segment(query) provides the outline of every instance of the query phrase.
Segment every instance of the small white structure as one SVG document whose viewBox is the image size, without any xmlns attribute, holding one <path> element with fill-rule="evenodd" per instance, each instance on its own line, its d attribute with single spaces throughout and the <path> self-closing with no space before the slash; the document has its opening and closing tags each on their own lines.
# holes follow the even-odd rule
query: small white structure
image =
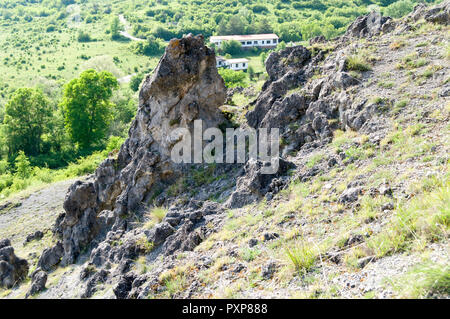
<svg viewBox="0 0 450 319">
<path fill-rule="evenodd" d="M 226 59 L 220 56 L 216 56 L 216 67 L 218 68 L 220 67 L 229 68 L 236 71 L 241 70 L 247 71 L 249 63 L 249 60 L 244 58 L 234 59 Z"/>
<path fill-rule="evenodd" d="M 265 48 L 273 48 L 277 46 L 279 39 L 276 34 L 254 34 L 250 35 L 239 35 L 217 36 L 210 36 L 210 42 L 215 44 L 217 48 L 220 48 L 222 42 L 234 40 L 240 42 L 243 48 L 250 48 L 254 47 Z"/>
</svg>

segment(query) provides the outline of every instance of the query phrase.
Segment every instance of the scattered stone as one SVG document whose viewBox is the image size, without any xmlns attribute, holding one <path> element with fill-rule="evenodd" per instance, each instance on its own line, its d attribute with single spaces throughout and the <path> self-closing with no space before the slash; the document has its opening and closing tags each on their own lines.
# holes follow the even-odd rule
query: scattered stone
<svg viewBox="0 0 450 319">
<path fill-rule="evenodd" d="M 266 233 L 263 235 L 264 241 L 268 241 L 276 239 L 280 237 L 281 236 L 277 233 Z"/>
<path fill-rule="evenodd" d="M 376 257 L 374 256 L 369 256 L 361 258 L 357 261 L 358 268 L 363 268 L 368 264 L 376 260 Z"/>
<path fill-rule="evenodd" d="M 360 187 L 351 187 L 347 189 L 341 194 L 341 195 L 338 200 L 339 203 L 345 204 L 352 203 L 357 201 L 360 194 L 361 196 L 362 192 L 362 188 Z"/>
<path fill-rule="evenodd" d="M 238 273 L 245 269 L 246 267 L 242 264 L 240 263 L 236 265 L 231 271 L 234 273 Z"/>
<path fill-rule="evenodd" d="M 381 210 L 384 211 L 389 211 L 394 209 L 394 204 L 392 202 L 388 202 L 390 203 L 387 203 L 383 205 L 382 204 Z"/>
<path fill-rule="evenodd" d="M 40 292 L 41 292 L 45 289 L 45 285 L 47 281 L 47 273 L 39 268 L 38 267 L 33 273 L 31 277 L 32 281 L 31 287 L 29 291 L 27 292 L 26 297 L 32 296 Z"/>
<path fill-rule="evenodd" d="M 269 262 L 265 264 L 262 268 L 261 273 L 261 275 L 264 280 L 268 280 L 272 278 L 274 273 L 276 272 L 277 267 L 277 263 L 274 261 L 269 261 Z"/>
<path fill-rule="evenodd" d="M 380 196 L 381 195 L 390 196 L 392 195 L 392 190 L 388 185 L 384 185 L 384 184 L 380 186 L 378 191 L 379 191 Z"/>
<path fill-rule="evenodd" d="M 258 244 L 258 240 L 254 238 L 253 238 L 249 240 L 248 244 L 250 248 L 256 246 Z"/>
<path fill-rule="evenodd" d="M 30 242 L 34 240 L 39 240 L 43 238 L 44 234 L 42 231 L 36 231 L 36 232 L 27 236 L 25 241 L 24 244 L 25 245 Z"/>
</svg>

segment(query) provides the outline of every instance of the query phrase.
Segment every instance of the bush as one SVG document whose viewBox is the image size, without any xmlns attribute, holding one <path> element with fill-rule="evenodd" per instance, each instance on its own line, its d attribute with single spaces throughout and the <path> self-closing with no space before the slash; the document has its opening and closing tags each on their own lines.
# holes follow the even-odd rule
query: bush
<svg viewBox="0 0 450 319">
<path fill-rule="evenodd" d="M 111 136 L 108 141 L 106 148 L 103 152 L 103 153 L 106 157 L 111 152 L 120 150 L 120 148 L 125 140 L 124 138 L 115 136 Z"/>
<path fill-rule="evenodd" d="M 137 92 L 139 89 L 141 83 L 144 77 L 144 75 L 142 74 L 137 74 L 131 78 L 130 84 L 129 84 L 132 91 Z"/>
<path fill-rule="evenodd" d="M 16 175 L 21 178 L 24 179 L 28 178 L 31 176 L 32 170 L 30 163 L 30 162 L 27 157 L 24 153 L 23 151 L 20 151 L 18 156 L 16 157 L 15 161 Z"/>
<path fill-rule="evenodd" d="M 3 175 L 7 173 L 8 172 L 8 168 L 9 166 L 7 160 L 0 160 L 0 175 Z"/>
<path fill-rule="evenodd" d="M 241 86 L 245 86 L 245 82 L 246 74 L 242 71 L 234 71 L 234 70 L 222 68 L 218 70 L 219 74 L 221 75 L 225 82 L 226 87 L 230 88 L 232 87 Z"/>
<path fill-rule="evenodd" d="M 411 1 L 407 0 L 402 0 L 393 3 L 388 6 L 384 9 L 384 15 L 389 16 L 393 18 L 400 18 L 404 16 L 413 10 L 414 6 L 414 5 Z"/>
<path fill-rule="evenodd" d="M 91 37 L 88 33 L 81 31 L 79 31 L 77 38 L 78 42 L 89 42 L 91 41 Z"/>
<path fill-rule="evenodd" d="M 371 70 L 371 67 L 367 61 L 362 57 L 357 55 L 355 55 L 347 57 L 346 62 L 347 68 L 350 70 L 356 71 L 360 71 L 362 72 Z"/>
<path fill-rule="evenodd" d="M 221 46 L 220 51 L 222 54 L 229 54 L 234 55 L 238 54 L 242 52 L 242 45 L 240 42 L 233 40 L 229 41 L 226 41 L 222 42 Z"/>
<path fill-rule="evenodd" d="M 132 52 L 136 54 L 144 55 L 149 56 L 154 56 L 162 54 L 163 50 L 164 50 L 165 44 L 161 39 L 157 39 L 153 37 L 149 37 L 147 41 L 136 41 L 132 43 L 130 47 Z"/>
</svg>

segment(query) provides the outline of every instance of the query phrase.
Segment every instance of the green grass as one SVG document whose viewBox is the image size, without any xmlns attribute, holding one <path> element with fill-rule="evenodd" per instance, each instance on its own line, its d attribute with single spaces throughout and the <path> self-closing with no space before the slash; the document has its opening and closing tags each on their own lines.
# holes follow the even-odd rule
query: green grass
<svg viewBox="0 0 450 319">
<path fill-rule="evenodd" d="M 81 158 L 74 163 L 69 164 L 67 168 L 53 170 L 46 168 L 33 167 L 31 175 L 27 178 L 22 178 L 10 173 L 2 175 L 0 175 L 0 202 L 7 199 L 13 195 L 26 190 L 39 188 L 51 183 L 68 179 L 93 173 L 98 166 L 105 158 L 104 152 L 97 152 L 84 158 Z"/>
<path fill-rule="evenodd" d="M 371 66 L 369 62 L 363 56 L 359 55 L 351 55 L 346 58 L 346 63 L 348 70 L 354 71 L 358 71 L 362 72 L 371 70 Z"/>
<path fill-rule="evenodd" d="M 286 257 L 291 264 L 294 268 L 299 274 L 303 274 L 309 271 L 314 265 L 317 259 L 318 255 L 317 249 L 309 243 L 303 240 L 294 242 L 293 244 L 288 245 L 284 248 Z"/>
<path fill-rule="evenodd" d="M 148 221 L 146 222 L 144 227 L 147 229 L 151 229 L 154 226 L 159 223 L 163 220 L 167 213 L 167 209 L 162 207 L 155 207 L 151 209 L 149 213 L 150 217 Z"/>
<path fill-rule="evenodd" d="M 406 274 L 394 281 L 392 283 L 394 289 L 397 293 L 399 297 L 408 298 L 426 298 L 433 297 L 433 295 L 444 296 L 448 297 L 450 294 L 450 266 L 447 264 L 437 264 L 427 261 L 414 267 Z"/>
<path fill-rule="evenodd" d="M 252 261 L 261 254 L 261 251 L 257 249 L 254 249 L 246 247 L 242 249 L 240 253 L 240 257 L 244 260 L 248 262 Z"/>
<path fill-rule="evenodd" d="M 422 247 L 426 243 L 435 242 L 447 238 L 450 228 L 450 180 L 448 174 L 444 179 L 440 180 L 436 179 L 426 180 L 422 180 L 421 187 L 423 192 L 409 201 L 404 201 L 399 203 L 394 215 L 386 227 L 378 234 L 370 238 L 367 243 L 369 248 L 373 249 L 378 257 L 408 250 L 415 246 Z"/>
</svg>

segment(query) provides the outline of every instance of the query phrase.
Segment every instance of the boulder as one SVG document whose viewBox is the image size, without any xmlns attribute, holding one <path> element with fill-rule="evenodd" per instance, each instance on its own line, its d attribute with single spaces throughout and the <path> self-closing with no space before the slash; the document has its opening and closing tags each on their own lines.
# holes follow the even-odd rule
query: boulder
<svg viewBox="0 0 450 319">
<path fill-rule="evenodd" d="M 9 239 L 0 240 L 0 287 L 11 288 L 26 278 L 29 268 L 28 262 L 24 259 L 19 258 L 15 255 L 14 250 Z"/>
<path fill-rule="evenodd" d="M 27 292 L 26 297 L 32 296 L 44 290 L 45 289 L 45 285 L 47 281 L 47 273 L 39 268 L 33 272 L 32 277 L 32 282 L 30 290 Z"/>
<path fill-rule="evenodd" d="M 61 242 L 58 242 L 54 247 L 48 248 L 44 250 L 41 256 L 38 261 L 38 267 L 45 271 L 50 271 L 54 266 L 58 265 L 61 260 L 63 256 L 64 251 L 63 246 Z"/>
</svg>

